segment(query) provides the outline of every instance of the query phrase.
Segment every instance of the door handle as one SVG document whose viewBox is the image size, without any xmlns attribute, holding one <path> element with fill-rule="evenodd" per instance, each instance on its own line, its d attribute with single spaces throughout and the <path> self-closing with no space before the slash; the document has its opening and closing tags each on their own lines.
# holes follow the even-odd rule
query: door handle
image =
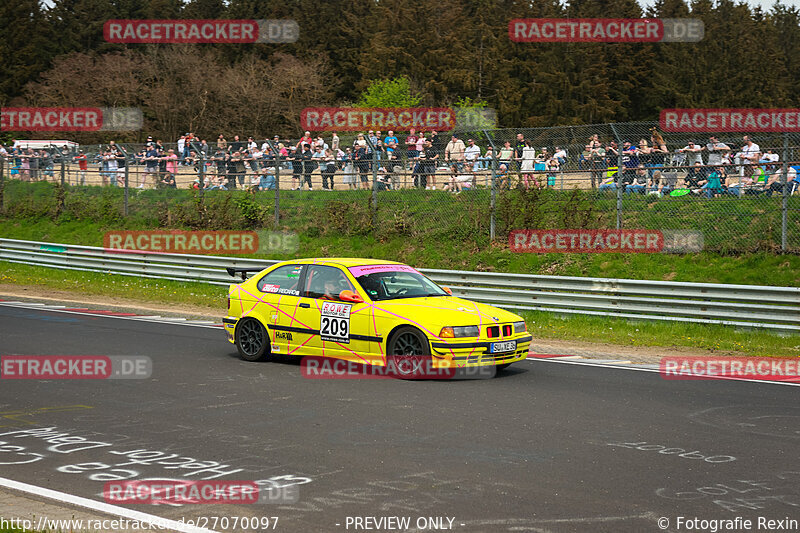
<svg viewBox="0 0 800 533">
<path fill-rule="evenodd" d="M 310 304 L 308 303 L 301 303 L 300 302 L 299 307 L 304 308 L 310 308 Z"/>
</svg>

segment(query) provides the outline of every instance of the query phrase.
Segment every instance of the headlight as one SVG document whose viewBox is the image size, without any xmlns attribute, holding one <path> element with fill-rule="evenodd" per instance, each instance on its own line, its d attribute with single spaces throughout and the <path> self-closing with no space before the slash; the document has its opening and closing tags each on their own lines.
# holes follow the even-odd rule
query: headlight
<svg viewBox="0 0 800 533">
<path fill-rule="evenodd" d="M 514 325 L 514 330 L 515 334 L 517 333 L 521 333 L 527 331 L 526 324 L 526 322 L 522 321 L 518 322 L 516 322 L 512 325 Z"/>
<path fill-rule="evenodd" d="M 460 327 L 444 327 L 441 331 L 439 337 L 442 338 L 471 337 L 479 337 L 479 330 L 478 326 L 462 326 Z"/>
</svg>

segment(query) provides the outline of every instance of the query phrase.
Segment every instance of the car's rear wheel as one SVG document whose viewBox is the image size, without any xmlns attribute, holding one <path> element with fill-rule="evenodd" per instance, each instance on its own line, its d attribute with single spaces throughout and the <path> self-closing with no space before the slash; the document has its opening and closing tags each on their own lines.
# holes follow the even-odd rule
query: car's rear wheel
<svg viewBox="0 0 800 533">
<path fill-rule="evenodd" d="M 430 368 L 431 355 L 428 340 L 417 328 L 405 326 L 398 329 L 392 336 L 387 347 L 387 361 L 394 375 L 402 379 L 422 378 Z"/>
<path fill-rule="evenodd" d="M 257 319 L 251 318 L 246 318 L 239 321 L 236 328 L 235 337 L 235 342 L 241 359 L 248 361 L 260 361 L 267 360 L 271 354 L 269 344 L 269 340 L 266 329 Z"/>
</svg>

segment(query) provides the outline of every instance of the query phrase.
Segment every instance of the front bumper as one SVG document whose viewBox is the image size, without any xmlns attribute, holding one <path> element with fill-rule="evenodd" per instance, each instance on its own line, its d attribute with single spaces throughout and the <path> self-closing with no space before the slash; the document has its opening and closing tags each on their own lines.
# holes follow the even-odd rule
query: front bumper
<svg viewBox="0 0 800 533">
<path fill-rule="evenodd" d="M 431 342 L 434 367 L 460 367 L 496 365 L 516 362 L 527 358 L 532 340 L 532 336 L 528 334 L 520 334 L 511 337 L 503 338 L 502 341 L 516 341 L 516 348 L 512 351 L 500 353 L 490 353 L 490 346 L 494 341 L 460 342 L 455 341 L 445 342 L 438 340 Z"/>
</svg>

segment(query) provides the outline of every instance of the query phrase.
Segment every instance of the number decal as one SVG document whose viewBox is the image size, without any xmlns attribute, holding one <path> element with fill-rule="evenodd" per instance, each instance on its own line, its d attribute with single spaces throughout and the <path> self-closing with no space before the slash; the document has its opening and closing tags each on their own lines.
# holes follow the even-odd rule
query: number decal
<svg viewBox="0 0 800 533">
<path fill-rule="evenodd" d="M 335 302 L 326 302 L 322 303 L 320 329 L 320 336 L 323 341 L 328 341 L 342 343 L 349 343 L 350 329 L 350 317 L 351 305 Z"/>
</svg>

